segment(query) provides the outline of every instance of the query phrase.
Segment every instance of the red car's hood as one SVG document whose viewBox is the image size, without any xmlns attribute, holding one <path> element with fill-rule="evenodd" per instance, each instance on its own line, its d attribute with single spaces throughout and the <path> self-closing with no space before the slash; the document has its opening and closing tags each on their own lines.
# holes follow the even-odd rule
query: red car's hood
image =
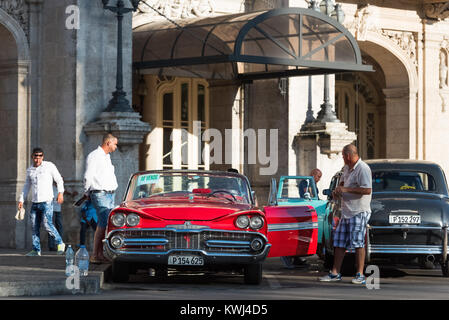
<svg viewBox="0 0 449 320">
<path fill-rule="evenodd" d="M 184 200 L 169 199 L 159 200 L 147 200 L 131 201 L 123 204 L 124 207 L 132 209 L 153 217 L 165 220 L 188 220 L 193 221 L 197 220 L 208 221 L 217 219 L 234 213 L 253 209 L 252 205 L 248 204 L 228 203 L 216 201 L 197 201 L 191 202 Z"/>
</svg>

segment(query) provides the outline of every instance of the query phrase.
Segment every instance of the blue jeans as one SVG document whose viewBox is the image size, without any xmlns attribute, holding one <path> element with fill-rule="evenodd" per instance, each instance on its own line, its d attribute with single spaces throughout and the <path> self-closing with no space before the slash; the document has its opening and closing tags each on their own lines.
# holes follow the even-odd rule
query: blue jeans
<svg viewBox="0 0 449 320">
<path fill-rule="evenodd" d="M 58 232 L 53 224 L 52 217 L 53 219 L 53 203 L 51 200 L 50 202 L 32 203 L 30 214 L 31 225 L 32 229 L 32 242 L 33 250 L 37 251 L 41 251 L 40 240 L 40 227 L 43 219 L 45 229 L 50 235 L 54 240 L 57 245 L 62 244 L 63 242 Z"/>
<path fill-rule="evenodd" d="M 60 236 L 61 237 L 63 237 L 63 231 L 62 216 L 61 212 L 55 211 L 53 212 L 54 224 L 54 225 Z M 53 237 L 49 234 L 48 235 L 48 249 L 51 251 L 56 251 L 56 244 Z"/>
<path fill-rule="evenodd" d="M 97 192 L 90 192 L 90 198 L 92 203 L 97 213 L 98 221 L 98 227 L 102 228 L 106 228 L 110 211 L 114 208 L 115 204 L 115 193 Z"/>
</svg>

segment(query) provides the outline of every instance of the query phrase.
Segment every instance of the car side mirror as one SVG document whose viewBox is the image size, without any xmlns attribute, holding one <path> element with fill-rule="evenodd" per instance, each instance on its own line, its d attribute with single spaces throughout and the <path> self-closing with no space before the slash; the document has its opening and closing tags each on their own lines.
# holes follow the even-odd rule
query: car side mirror
<svg viewBox="0 0 449 320">
<path fill-rule="evenodd" d="M 323 195 L 326 195 L 328 198 L 328 200 L 332 200 L 332 191 L 329 189 L 324 189 L 323 191 Z"/>
</svg>

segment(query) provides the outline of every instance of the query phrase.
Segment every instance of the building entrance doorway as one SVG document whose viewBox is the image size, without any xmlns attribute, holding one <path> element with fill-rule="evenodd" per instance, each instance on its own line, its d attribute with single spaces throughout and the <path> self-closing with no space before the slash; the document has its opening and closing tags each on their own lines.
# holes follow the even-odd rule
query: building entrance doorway
<svg viewBox="0 0 449 320">
<path fill-rule="evenodd" d="M 356 143 L 360 154 L 363 159 L 386 158 L 386 134 L 385 121 L 386 123 L 385 100 L 381 91 L 385 86 L 385 79 L 381 68 L 373 59 L 365 58 L 369 60 L 369 64 L 373 65 L 376 72 L 372 74 L 364 73 L 353 73 L 337 74 L 335 77 L 335 109 L 338 119 L 347 124 L 348 130 L 357 133 L 357 138 Z"/>
</svg>

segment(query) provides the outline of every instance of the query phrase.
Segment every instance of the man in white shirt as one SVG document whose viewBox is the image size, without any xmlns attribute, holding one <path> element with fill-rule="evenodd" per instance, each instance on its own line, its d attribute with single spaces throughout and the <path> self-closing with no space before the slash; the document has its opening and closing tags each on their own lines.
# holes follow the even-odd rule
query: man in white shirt
<svg viewBox="0 0 449 320">
<path fill-rule="evenodd" d="M 32 189 L 32 204 L 30 212 L 30 216 L 32 228 L 32 251 L 27 254 L 29 256 L 41 256 L 40 235 L 40 227 L 43 220 L 46 231 L 53 237 L 56 244 L 58 254 L 63 254 L 65 250 L 65 245 L 62 240 L 52 221 L 53 215 L 53 201 L 54 197 L 53 188 L 53 181 L 56 182 L 58 191 L 57 200 L 59 204 L 63 204 L 63 195 L 64 189 L 62 177 L 54 164 L 48 161 L 43 161 L 44 154 L 42 148 L 34 148 L 32 154 L 33 165 L 28 168 L 24 187 L 19 199 L 18 208 L 21 209 L 30 189 Z"/>
<path fill-rule="evenodd" d="M 103 253 L 103 246 L 102 242 L 105 237 L 105 232 L 108 221 L 109 212 L 114 208 L 115 191 L 118 186 L 115 174 L 115 170 L 110 158 L 110 153 L 114 152 L 117 148 L 118 139 L 111 134 L 106 134 L 103 138 L 102 145 L 88 155 L 86 162 L 86 169 L 84 177 L 84 185 L 85 193 L 89 196 L 91 201 L 97 212 L 98 219 L 98 223 L 94 238 L 94 243 L 93 254 L 91 258 L 91 262 L 96 264 L 108 262 Z"/>
<path fill-rule="evenodd" d="M 355 278 L 353 278 L 352 283 L 357 284 L 366 284 L 364 273 L 365 247 L 365 241 L 366 229 L 371 213 L 370 205 L 372 190 L 372 176 L 370 167 L 360 159 L 357 149 L 354 145 L 350 144 L 343 148 L 343 158 L 345 164 L 339 186 L 334 190 L 334 197 L 341 197 L 341 206 L 342 216 L 334 234 L 334 264 L 332 269 L 327 276 L 321 278 L 321 281 L 341 281 L 340 269 L 345 255 L 346 249 L 350 248 L 355 250 L 355 255 L 357 267 L 357 272 Z"/>
</svg>

